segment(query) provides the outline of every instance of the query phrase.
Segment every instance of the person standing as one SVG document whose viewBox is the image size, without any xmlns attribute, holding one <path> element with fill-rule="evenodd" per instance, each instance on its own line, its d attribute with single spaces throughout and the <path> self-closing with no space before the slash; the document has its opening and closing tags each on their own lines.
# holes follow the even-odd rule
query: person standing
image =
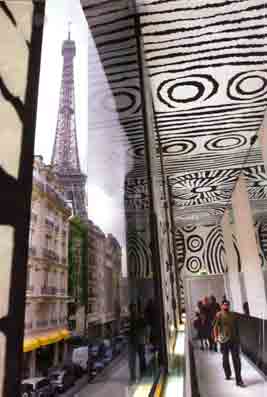
<svg viewBox="0 0 267 397">
<path fill-rule="evenodd" d="M 231 352 L 232 359 L 236 380 L 236 385 L 241 387 L 245 387 L 244 383 L 241 376 L 240 344 L 240 340 L 238 326 L 234 313 L 230 312 L 230 303 L 226 300 L 221 307 L 221 311 L 217 313 L 214 325 L 214 335 L 215 341 L 219 341 L 221 345 L 221 351 L 222 355 L 223 367 L 225 374 L 226 379 L 229 380 L 231 377 L 231 369 L 229 359 L 229 353 Z"/>
</svg>

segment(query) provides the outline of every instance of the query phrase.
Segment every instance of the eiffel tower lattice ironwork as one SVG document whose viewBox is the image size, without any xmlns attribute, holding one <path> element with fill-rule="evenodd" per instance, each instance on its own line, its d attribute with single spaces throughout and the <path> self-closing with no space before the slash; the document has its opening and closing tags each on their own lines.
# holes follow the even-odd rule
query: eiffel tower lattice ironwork
<svg viewBox="0 0 267 397">
<path fill-rule="evenodd" d="M 86 207 L 86 192 L 85 194 L 86 175 L 82 173 L 80 166 L 76 130 L 75 107 L 74 74 L 74 58 L 76 54 L 76 48 L 75 43 L 71 38 L 69 29 L 68 39 L 63 42 L 62 50 L 63 62 L 63 69 L 60 94 L 59 106 L 56 131 L 51 163 L 58 178 L 59 182 L 63 185 L 66 198 L 72 202 L 74 214 L 84 219 L 88 218 Z"/>
</svg>

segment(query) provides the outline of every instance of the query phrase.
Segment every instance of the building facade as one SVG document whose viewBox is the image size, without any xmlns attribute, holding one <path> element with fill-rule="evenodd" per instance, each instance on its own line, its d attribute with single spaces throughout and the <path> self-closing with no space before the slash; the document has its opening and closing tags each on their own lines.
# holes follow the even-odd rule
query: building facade
<svg viewBox="0 0 267 397">
<path fill-rule="evenodd" d="M 25 316 L 24 349 L 24 377 L 33 376 L 45 373 L 48 367 L 58 364 L 64 357 L 67 348 L 65 340 L 70 336 L 67 327 L 68 274 L 68 250 L 69 218 L 71 214 L 71 209 L 63 196 L 61 188 L 56 181 L 52 168 L 44 164 L 42 157 L 37 156 L 34 162 L 33 183 L 28 263 L 27 270 L 26 311 Z"/>
<path fill-rule="evenodd" d="M 79 219 L 80 218 L 74 216 L 70 221 L 69 236 L 69 277 L 68 290 L 70 298 L 68 307 L 69 319 L 69 325 L 73 333 L 81 336 L 86 333 L 86 318 L 88 307 L 88 231 L 87 224 Z"/>
<path fill-rule="evenodd" d="M 121 312 L 120 305 L 120 287 L 121 265 L 121 248 L 116 238 L 112 234 L 108 234 L 105 241 L 105 255 L 106 253 L 104 272 L 104 302 L 105 324 L 105 328 L 107 332 L 117 333 L 119 332 L 120 312 Z"/>
</svg>

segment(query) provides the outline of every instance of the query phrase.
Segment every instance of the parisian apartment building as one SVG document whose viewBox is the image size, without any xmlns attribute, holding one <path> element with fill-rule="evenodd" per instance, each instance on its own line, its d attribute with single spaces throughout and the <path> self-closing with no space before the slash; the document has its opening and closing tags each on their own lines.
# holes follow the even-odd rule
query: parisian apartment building
<svg viewBox="0 0 267 397">
<path fill-rule="evenodd" d="M 69 219 L 72 213 L 71 208 L 67 202 L 50 166 L 45 165 L 41 156 L 36 156 L 34 162 L 32 199 L 29 241 L 29 252 L 27 270 L 27 285 L 24 342 L 23 348 L 24 354 L 24 377 L 41 375 L 46 369 L 62 361 L 67 352 L 67 340 L 69 336 L 67 319 L 68 311 L 68 247 Z"/>
</svg>

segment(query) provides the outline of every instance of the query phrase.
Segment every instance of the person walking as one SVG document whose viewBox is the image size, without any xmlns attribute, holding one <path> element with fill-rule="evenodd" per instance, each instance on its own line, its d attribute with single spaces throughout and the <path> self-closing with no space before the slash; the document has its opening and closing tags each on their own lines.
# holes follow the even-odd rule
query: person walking
<svg viewBox="0 0 267 397">
<path fill-rule="evenodd" d="M 210 319 L 211 323 L 210 332 L 210 346 L 212 351 L 213 349 L 216 353 L 217 351 L 217 343 L 214 338 L 213 329 L 213 325 L 216 318 L 217 313 L 220 312 L 221 309 L 219 304 L 217 301 L 215 296 L 211 294 L 210 299 Z"/>
<path fill-rule="evenodd" d="M 205 347 L 209 348 L 208 347 L 208 330 L 209 332 L 208 325 L 208 315 L 207 308 L 202 301 L 198 301 L 197 306 L 197 311 L 199 314 L 200 323 L 199 324 L 199 333 L 198 333 L 201 344 L 201 350 L 204 350 Z"/>
<path fill-rule="evenodd" d="M 236 385 L 241 387 L 245 387 L 244 383 L 241 376 L 240 344 L 240 340 L 237 320 L 236 319 L 234 313 L 230 312 L 230 303 L 225 300 L 221 307 L 221 311 L 217 313 L 214 325 L 214 333 L 215 341 L 219 341 L 221 345 L 222 361 L 226 379 L 227 380 L 231 379 L 231 369 L 229 359 L 229 353 L 231 353 L 232 359 L 235 375 L 236 381 Z"/>
</svg>

